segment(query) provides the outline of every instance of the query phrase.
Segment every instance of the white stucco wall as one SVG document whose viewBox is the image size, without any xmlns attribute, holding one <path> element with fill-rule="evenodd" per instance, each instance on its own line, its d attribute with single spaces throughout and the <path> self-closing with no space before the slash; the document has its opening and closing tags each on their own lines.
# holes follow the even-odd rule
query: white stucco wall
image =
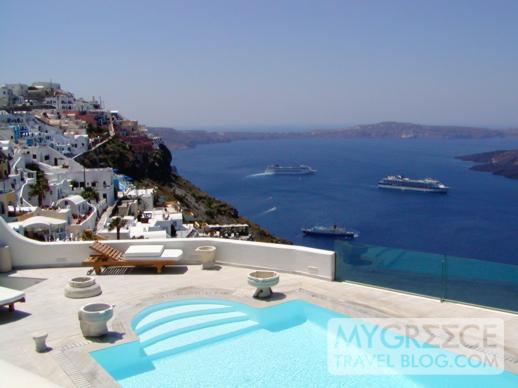
<svg viewBox="0 0 518 388">
<path fill-rule="evenodd" d="M 162 244 L 167 248 L 183 249 L 184 253 L 183 263 L 193 264 L 198 262 L 194 251 L 196 247 L 203 245 L 212 245 L 217 247 L 216 261 L 219 263 L 266 269 L 302 274 L 330 280 L 334 279 L 335 259 L 334 251 L 329 251 L 298 246 L 208 238 L 191 239 L 135 240 L 118 240 L 102 241 L 118 249 L 124 250 L 130 245 Z M 0 218 L 0 243 L 10 245 L 14 266 L 18 268 L 64 266 L 78 266 L 90 253 L 89 246 L 92 242 L 49 242 L 45 243 L 32 240 L 18 234 L 8 227 L 4 220 Z"/>
</svg>

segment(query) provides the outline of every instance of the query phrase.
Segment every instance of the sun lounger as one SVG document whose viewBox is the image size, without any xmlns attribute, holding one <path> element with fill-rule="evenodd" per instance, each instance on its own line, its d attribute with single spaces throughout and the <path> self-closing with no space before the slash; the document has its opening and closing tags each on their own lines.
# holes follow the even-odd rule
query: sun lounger
<svg viewBox="0 0 518 388">
<path fill-rule="evenodd" d="M 161 273 L 164 266 L 177 264 L 183 254 L 182 250 L 176 249 L 164 249 L 163 245 L 137 245 L 131 246 L 124 252 L 111 247 L 108 245 L 97 241 L 89 247 L 95 252 L 90 257 L 82 262 L 82 266 L 92 266 L 97 274 L 101 274 L 102 267 L 118 266 L 143 267 L 155 267 L 158 274 Z"/>
<path fill-rule="evenodd" d="M 10 312 L 15 311 L 14 303 L 19 302 L 25 302 L 25 296 L 24 292 L 17 290 L 12 289 L 3 287 L 0 287 L 0 306 L 8 306 Z"/>
</svg>

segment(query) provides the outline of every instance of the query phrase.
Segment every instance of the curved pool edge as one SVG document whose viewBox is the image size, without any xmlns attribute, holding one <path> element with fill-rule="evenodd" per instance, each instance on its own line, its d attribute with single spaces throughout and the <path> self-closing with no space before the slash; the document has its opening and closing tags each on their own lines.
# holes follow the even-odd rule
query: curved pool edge
<svg viewBox="0 0 518 388">
<path fill-rule="evenodd" d="M 175 311 L 187 306 L 199 308 L 202 312 L 209 306 L 219 306 L 231 308 L 245 315 L 247 320 L 256 324 L 237 332 L 213 337 L 208 340 L 196 341 L 190 346 L 180 346 L 178 351 L 159 351 L 154 354 L 149 354 L 146 347 L 155 345 L 155 343 L 147 344 L 140 339 L 92 352 L 91 356 L 117 381 L 155 370 L 154 362 L 170 356 L 177 356 L 181 353 L 192 350 L 203 351 L 204 346 L 214 344 L 235 337 L 248 334 L 254 330 L 265 330 L 272 333 L 278 333 L 310 321 L 325 332 L 328 323 L 331 318 L 351 318 L 347 315 L 308 301 L 296 298 L 271 304 L 262 303 L 258 306 L 252 306 L 244 301 L 237 301 L 233 298 L 226 298 L 219 295 L 218 298 L 204 296 L 190 297 L 182 296 L 175 299 L 155 304 L 142 308 L 136 313 L 131 322 L 131 326 L 135 330 L 138 323 L 154 314 L 170 310 Z M 442 375 L 428 378 L 424 376 L 403 374 L 406 379 L 421 383 L 428 384 L 438 379 L 441 384 Z M 498 384 L 504 381 L 518 381 L 518 376 L 508 372 L 504 371 L 495 386 L 506 386 Z M 475 376 L 469 375 L 463 377 L 453 375 L 452 378 L 462 382 L 466 379 L 475 379 Z M 167 335 L 155 342 L 167 341 L 175 338 L 176 334 L 171 336 Z M 355 322 L 372 325 L 360 318 L 352 318 Z M 166 321 L 158 323 L 157 327 L 167 326 L 170 322 Z M 186 317 L 182 316 L 174 321 L 188 320 L 191 316 Z M 439 351 L 455 354 L 442 348 L 435 347 Z M 153 331 L 156 327 L 146 327 L 144 331 Z M 212 326 L 200 328 L 210 330 Z M 492 376 L 481 376 L 483 380 Z M 232 322 L 224 322 L 222 324 L 232 324 Z M 391 333 L 396 336 L 401 334 Z"/>
</svg>

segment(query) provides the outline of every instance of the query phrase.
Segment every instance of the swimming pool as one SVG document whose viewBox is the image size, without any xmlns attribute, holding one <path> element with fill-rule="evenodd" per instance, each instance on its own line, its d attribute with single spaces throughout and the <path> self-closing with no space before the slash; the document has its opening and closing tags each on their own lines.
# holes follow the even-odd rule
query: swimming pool
<svg viewBox="0 0 518 388">
<path fill-rule="evenodd" d="M 139 340 L 92 352 L 92 357 L 123 387 L 292 387 L 341 386 L 376 387 L 383 386 L 406 387 L 443 387 L 447 386 L 494 387 L 518 386 L 518 376 L 507 372 L 492 376 L 446 376 L 438 375 L 410 376 L 397 372 L 387 375 L 332 375 L 328 370 L 327 325 L 331 318 L 345 318 L 345 316 L 301 300 L 295 300 L 263 308 L 255 308 L 231 301 L 218 299 L 189 299 L 173 301 L 151 306 L 136 314 L 132 321 L 132 328 L 138 336 Z"/>
</svg>

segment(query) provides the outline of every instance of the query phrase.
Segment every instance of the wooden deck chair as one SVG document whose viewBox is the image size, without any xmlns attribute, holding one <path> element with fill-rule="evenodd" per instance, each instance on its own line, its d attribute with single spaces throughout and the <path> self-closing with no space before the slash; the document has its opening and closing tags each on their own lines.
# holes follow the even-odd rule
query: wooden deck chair
<svg viewBox="0 0 518 388">
<path fill-rule="evenodd" d="M 156 268 L 157 273 L 161 273 L 164 266 L 177 264 L 181 258 L 182 254 L 181 250 L 165 249 L 161 256 L 156 257 L 128 258 L 124 258 L 124 252 L 111 247 L 109 245 L 96 241 L 90 247 L 95 253 L 81 263 L 82 266 L 89 266 L 94 268 L 96 274 L 100 276 L 102 267 L 120 266 L 121 267 L 152 267 Z"/>
</svg>

